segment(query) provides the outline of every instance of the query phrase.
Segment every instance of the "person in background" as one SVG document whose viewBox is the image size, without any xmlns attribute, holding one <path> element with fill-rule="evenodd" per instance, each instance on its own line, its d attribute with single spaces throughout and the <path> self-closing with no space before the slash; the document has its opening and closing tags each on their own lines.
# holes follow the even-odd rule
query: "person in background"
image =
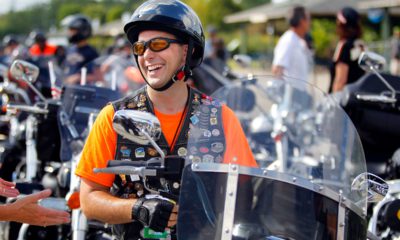
<svg viewBox="0 0 400 240">
<path fill-rule="evenodd" d="M 331 84 L 329 88 L 329 92 L 337 92 L 342 90 L 346 85 L 357 81 L 360 77 L 364 75 L 365 71 L 360 68 L 358 64 L 358 59 L 362 52 L 366 50 L 366 47 L 361 39 L 360 39 L 362 35 L 361 20 L 359 13 L 354 9 L 350 7 L 343 7 L 337 14 L 336 20 L 337 32 L 339 37 L 339 41 L 336 47 L 331 68 Z"/>
<path fill-rule="evenodd" d="M 304 7 L 297 5 L 291 9 L 287 17 L 290 27 L 280 38 L 274 50 L 274 56 L 272 66 L 272 73 L 276 76 L 286 76 L 308 81 L 312 63 L 312 54 L 305 39 L 307 33 L 309 32 L 311 19 L 310 15 Z"/>
<path fill-rule="evenodd" d="M 391 41 L 391 52 L 390 69 L 390 73 L 393 75 L 400 76 L 400 27 L 395 27 L 393 30 L 393 37 Z"/>
<path fill-rule="evenodd" d="M 81 68 L 84 66 L 88 67 L 88 74 L 92 70 L 87 64 L 98 57 L 99 55 L 96 49 L 90 45 L 89 46 L 88 40 L 92 35 L 92 28 L 91 24 L 89 20 L 86 16 L 79 14 L 70 15 L 63 19 L 61 23 L 68 31 L 68 40 L 71 45 L 67 49 L 65 63 L 65 73 L 66 77 L 64 80 L 64 84 L 79 84 L 81 75 L 80 74 Z M 95 81 L 97 79 L 91 79 L 88 75 L 87 80 L 88 83 Z"/>
<path fill-rule="evenodd" d="M 214 68 L 217 72 L 221 73 L 225 70 L 226 64 L 226 62 L 229 56 L 229 54 L 225 46 L 225 42 L 222 38 L 218 36 L 218 30 L 213 26 L 209 26 L 207 30 L 208 30 L 208 35 L 209 35 L 205 42 L 204 59 L 204 63 Z"/>
<path fill-rule="evenodd" d="M 36 31 L 32 31 L 29 35 L 29 38 L 32 39 L 33 45 L 29 48 L 29 52 L 30 56 L 35 57 L 46 56 L 50 57 L 55 55 L 57 48 L 57 47 L 52 45 L 47 42 L 47 39 L 44 32 L 38 30 L 34 30 Z"/>
<path fill-rule="evenodd" d="M 20 42 L 17 36 L 13 34 L 8 34 L 3 38 L 4 54 L 2 62 L 7 66 L 11 66 L 12 62 L 16 59 L 27 59 L 28 57 L 28 49 L 20 43 Z"/>
<path fill-rule="evenodd" d="M 7 203 L 0 206 L 0 221 L 11 221 L 30 224 L 31 225 L 45 226 L 56 225 L 70 222 L 70 216 L 68 212 L 43 207 L 39 205 L 39 201 L 50 196 L 51 194 L 51 190 L 45 190 L 35 193 L 19 198 L 15 201 L 11 203 Z M 5 197 L 13 198 L 18 197 L 19 191 L 15 187 L 15 183 L 9 182 L 4 180 L 0 178 L 0 196 Z"/>
<path fill-rule="evenodd" d="M 146 84 L 142 76 L 132 55 L 131 45 L 127 38 L 123 35 L 118 35 L 115 39 L 112 48 L 108 48 L 109 55 L 100 68 L 101 72 L 105 74 L 109 74 L 111 69 L 119 73 L 123 73 L 123 76 L 118 76 L 117 83 L 118 90 L 124 94 L 135 91 Z"/>
</svg>

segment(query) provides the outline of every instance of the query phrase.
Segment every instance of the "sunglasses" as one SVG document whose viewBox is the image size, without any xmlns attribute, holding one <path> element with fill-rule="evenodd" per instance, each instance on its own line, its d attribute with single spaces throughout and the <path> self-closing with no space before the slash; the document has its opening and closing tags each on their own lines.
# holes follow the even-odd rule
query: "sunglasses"
<svg viewBox="0 0 400 240">
<path fill-rule="evenodd" d="M 134 43 L 132 47 L 133 51 L 133 55 L 134 54 L 138 56 L 142 56 L 146 50 L 148 48 L 152 50 L 154 52 L 158 52 L 162 51 L 166 49 L 170 46 L 171 43 L 174 43 L 183 44 L 183 42 L 179 40 L 166 38 L 158 37 L 149 40 L 145 42 L 146 41 L 138 41 Z"/>
</svg>

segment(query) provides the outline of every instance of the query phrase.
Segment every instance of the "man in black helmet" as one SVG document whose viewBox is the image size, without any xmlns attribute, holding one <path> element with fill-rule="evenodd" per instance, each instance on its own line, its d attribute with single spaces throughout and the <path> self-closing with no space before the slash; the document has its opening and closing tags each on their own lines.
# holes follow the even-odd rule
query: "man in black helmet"
<svg viewBox="0 0 400 240">
<path fill-rule="evenodd" d="M 35 30 L 30 33 L 29 36 L 32 42 L 32 46 L 29 49 L 29 53 L 31 57 L 39 57 L 44 56 L 48 57 L 54 55 L 56 51 L 56 46 L 54 46 L 48 43 L 47 40 L 45 33 L 41 31 Z"/>
<path fill-rule="evenodd" d="M 204 38 L 203 31 L 199 18 L 190 7 L 177 0 L 150 0 L 139 6 L 123 29 L 132 45 L 134 56 L 147 85 L 133 94 L 105 107 L 98 116 L 85 145 L 80 162 L 75 172 L 81 179 L 80 195 L 82 210 L 88 218 L 114 224 L 113 232 L 117 239 L 145 239 L 149 229 L 162 233 L 165 228 L 175 226 L 177 218 L 177 207 L 174 202 L 164 198 L 149 198 L 141 180 L 133 176 L 129 175 L 94 174 L 92 169 L 105 167 L 110 159 L 121 160 L 146 161 L 159 155 L 151 145 L 142 145 L 130 141 L 117 134 L 112 127 L 112 119 L 115 111 L 122 109 L 130 109 L 153 113 L 161 122 L 162 136 L 156 142 L 166 155 L 185 157 L 190 150 L 187 146 L 190 125 L 203 124 L 205 129 L 212 129 L 212 132 L 207 130 L 199 137 L 204 145 L 201 150 L 204 160 L 223 163 L 234 161 L 238 164 L 256 166 L 239 121 L 228 107 L 189 87 L 184 81 L 191 75 L 191 70 L 202 62 L 204 50 Z M 211 117 L 205 121 L 197 117 L 200 111 L 208 112 Z M 179 191 L 179 183 L 167 182 L 170 187 Z M 109 194 L 112 186 L 114 194 Z"/>
<path fill-rule="evenodd" d="M 26 59 L 28 56 L 28 52 L 27 48 L 22 45 L 18 39 L 18 37 L 12 34 L 8 34 L 10 35 L 6 35 L 3 39 L 4 51 L 4 56 L 2 60 L 1 60 L 3 64 L 7 65 L 11 65 L 14 60 L 17 59 Z"/>
<path fill-rule="evenodd" d="M 65 69 L 66 79 L 64 79 L 64 83 L 69 84 L 78 84 L 80 80 L 80 72 L 82 67 L 86 65 L 99 56 L 95 48 L 89 45 L 88 40 L 92 34 L 92 29 L 91 24 L 89 20 L 86 16 L 79 14 L 70 15 L 63 19 L 61 23 L 68 31 L 68 40 L 71 45 L 67 50 L 65 64 Z M 92 80 L 88 78 L 88 81 Z M 90 72 L 90 69 L 87 70 Z"/>
</svg>

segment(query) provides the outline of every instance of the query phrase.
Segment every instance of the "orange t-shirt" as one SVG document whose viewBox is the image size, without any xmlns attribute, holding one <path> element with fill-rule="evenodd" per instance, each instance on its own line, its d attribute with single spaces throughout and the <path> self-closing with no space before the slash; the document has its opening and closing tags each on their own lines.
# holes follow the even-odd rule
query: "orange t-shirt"
<svg viewBox="0 0 400 240">
<path fill-rule="evenodd" d="M 184 119 L 181 118 L 185 116 L 182 116 L 184 112 L 179 112 L 175 114 L 170 114 L 172 115 L 162 113 L 154 109 L 155 116 L 159 119 L 161 126 L 163 134 L 165 137 L 169 146 L 173 146 L 178 138 L 179 132 L 178 128 L 182 128 L 181 127 L 183 123 Z M 171 149 L 171 153 L 173 151 L 172 147 Z"/>
<path fill-rule="evenodd" d="M 84 147 L 80 161 L 75 172 L 78 176 L 105 186 L 111 187 L 115 177 L 113 174 L 93 173 L 93 168 L 101 168 L 106 167 L 108 161 L 114 159 L 116 151 L 117 135 L 112 126 L 112 121 L 114 114 L 114 110 L 112 105 L 107 105 L 99 114 L 87 139 Z M 222 107 L 222 118 L 226 144 L 224 159 L 224 163 L 233 163 L 256 168 L 257 164 L 248 145 L 246 138 L 238 120 L 231 109 L 224 105 Z M 170 147 L 173 140 L 181 118 L 182 112 L 172 115 L 168 115 L 155 111 L 156 115 L 160 121 L 162 131 Z"/>
<path fill-rule="evenodd" d="M 57 47 L 52 45 L 46 44 L 46 45 L 43 51 L 40 48 L 38 44 L 34 44 L 29 50 L 30 54 L 33 56 L 49 56 L 54 55 L 57 49 Z"/>
</svg>

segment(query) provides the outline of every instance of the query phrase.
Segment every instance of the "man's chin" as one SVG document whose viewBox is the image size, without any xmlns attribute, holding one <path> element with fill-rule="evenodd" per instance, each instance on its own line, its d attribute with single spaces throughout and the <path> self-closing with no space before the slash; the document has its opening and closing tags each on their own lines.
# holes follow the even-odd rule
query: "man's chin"
<svg viewBox="0 0 400 240">
<path fill-rule="evenodd" d="M 152 79 L 150 80 L 148 80 L 148 85 L 154 89 L 160 88 L 164 86 L 167 82 L 168 81 L 162 81 L 158 79 L 159 80 Z"/>
</svg>

